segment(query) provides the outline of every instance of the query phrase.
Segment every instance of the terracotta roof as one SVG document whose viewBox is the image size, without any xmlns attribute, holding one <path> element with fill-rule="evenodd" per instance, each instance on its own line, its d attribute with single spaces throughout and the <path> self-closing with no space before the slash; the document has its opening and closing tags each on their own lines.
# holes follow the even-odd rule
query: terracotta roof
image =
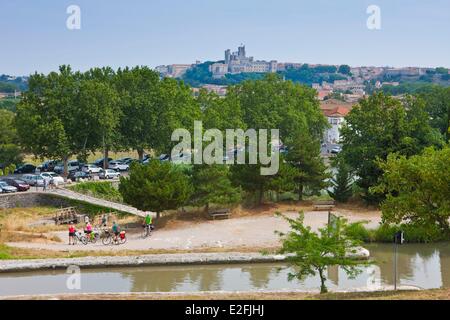
<svg viewBox="0 0 450 320">
<path fill-rule="evenodd" d="M 351 110 L 350 108 L 342 106 L 338 106 L 332 109 L 322 109 L 323 113 L 328 117 L 339 116 L 345 117 Z"/>
</svg>

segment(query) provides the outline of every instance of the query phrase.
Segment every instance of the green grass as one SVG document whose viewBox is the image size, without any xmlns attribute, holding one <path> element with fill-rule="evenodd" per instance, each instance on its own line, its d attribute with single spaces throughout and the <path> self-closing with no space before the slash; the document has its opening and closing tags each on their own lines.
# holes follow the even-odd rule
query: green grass
<svg viewBox="0 0 450 320">
<path fill-rule="evenodd" d="M 85 182 L 70 186 L 69 185 L 68 189 L 83 194 L 110 201 L 121 203 L 123 202 L 123 198 L 117 188 L 110 182 Z"/>
</svg>

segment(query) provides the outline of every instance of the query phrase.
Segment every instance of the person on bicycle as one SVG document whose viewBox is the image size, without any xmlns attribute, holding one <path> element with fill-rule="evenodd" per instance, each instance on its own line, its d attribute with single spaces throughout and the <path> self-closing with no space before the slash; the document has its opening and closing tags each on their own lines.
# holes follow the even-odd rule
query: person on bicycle
<svg viewBox="0 0 450 320">
<path fill-rule="evenodd" d="M 92 226 L 90 222 L 89 221 L 86 225 L 85 233 L 88 239 L 92 238 L 91 237 L 92 231 L 93 231 Z"/>
<path fill-rule="evenodd" d="M 112 231 L 114 235 L 114 241 L 117 241 L 118 239 L 118 237 L 120 233 L 120 228 L 116 221 L 113 222 Z"/>
<path fill-rule="evenodd" d="M 74 239 L 76 230 L 73 223 L 71 223 L 69 227 L 69 245 L 75 245 L 75 243 Z"/>
<path fill-rule="evenodd" d="M 148 213 L 145 218 L 145 226 L 151 230 L 152 222 L 152 216 Z"/>
</svg>

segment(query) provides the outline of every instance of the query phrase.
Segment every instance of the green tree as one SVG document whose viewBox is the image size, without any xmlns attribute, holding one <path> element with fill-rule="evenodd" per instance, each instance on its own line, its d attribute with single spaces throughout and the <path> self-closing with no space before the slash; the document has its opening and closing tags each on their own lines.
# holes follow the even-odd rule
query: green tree
<svg viewBox="0 0 450 320">
<path fill-rule="evenodd" d="M 433 86 L 417 95 L 424 100 L 425 104 L 425 109 L 430 117 L 430 123 L 432 127 L 438 129 L 446 141 L 450 141 L 450 87 Z"/>
<path fill-rule="evenodd" d="M 316 98 L 316 90 L 290 81 L 285 81 L 277 75 L 273 74 L 268 74 L 263 80 L 251 81 L 246 81 L 239 85 L 229 88 L 226 98 L 231 104 L 237 104 L 245 127 L 257 130 L 262 129 L 280 129 L 280 141 L 285 141 L 294 137 L 300 132 L 307 132 L 315 139 L 320 140 L 327 125 L 327 121 L 320 109 L 319 101 Z"/>
<path fill-rule="evenodd" d="M 351 70 L 350 66 L 346 65 L 341 65 L 338 70 L 338 73 L 345 74 L 345 75 L 349 75 L 351 74 Z"/>
<path fill-rule="evenodd" d="M 16 126 L 20 142 L 24 149 L 41 158 L 62 159 L 64 163 L 64 172 L 67 176 L 67 164 L 70 157 L 79 153 L 84 146 L 80 141 L 82 131 L 80 126 L 83 122 L 77 107 L 77 96 L 80 74 L 72 72 L 70 66 L 60 66 L 59 73 L 53 72 L 48 75 L 36 74 L 32 75 L 29 80 L 29 90 L 23 93 L 22 100 L 18 105 L 17 109 Z"/>
<path fill-rule="evenodd" d="M 161 162 L 157 160 L 153 160 L 147 165 L 133 164 L 130 170 L 130 174 L 128 178 L 121 177 L 119 190 L 122 195 L 124 202 L 129 204 L 140 210 L 147 211 L 152 211 L 157 213 L 159 219 L 161 211 L 177 209 L 185 204 L 190 197 L 192 188 L 188 177 L 169 162 Z"/>
<path fill-rule="evenodd" d="M 136 150 L 140 160 L 142 160 L 146 149 L 151 149 L 154 145 L 154 141 L 158 140 L 158 137 L 151 133 L 157 133 L 154 129 L 164 124 L 159 122 L 156 116 L 158 107 L 156 100 L 159 93 L 159 75 L 154 71 L 146 67 L 136 67 L 132 69 L 127 68 L 118 70 L 115 79 L 115 84 L 120 97 L 120 105 L 123 115 L 121 119 L 120 128 L 123 146 Z"/>
<path fill-rule="evenodd" d="M 400 223 L 405 222 L 416 223 L 420 225 L 431 226 L 438 225 L 442 232 L 448 235 L 450 231 L 449 227 L 450 209 L 450 146 L 446 146 L 444 149 L 438 150 L 432 148 L 428 148 L 420 155 L 413 156 L 409 158 L 396 154 L 389 155 L 386 161 L 378 161 L 377 163 L 384 173 L 378 185 L 372 189 L 377 192 L 383 192 L 387 194 L 386 198 L 381 205 L 383 220 L 388 223 Z"/>
<path fill-rule="evenodd" d="M 81 134 L 87 138 L 84 142 L 83 149 L 87 148 L 94 152 L 100 148 L 104 151 L 104 168 L 108 167 L 109 150 L 117 146 L 120 142 L 120 134 L 118 129 L 120 120 L 122 115 L 119 103 L 119 96 L 112 86 L 107 82 L 91 79 L 82 81 L 77 98 L 77 103 L 80 109 L 81 118 L 79 120 L 86 129 Z"/>
<path fill-rule="evenodd" d="M 308 134 L 306 133 L 300 133 L 294 138 L 287 141 L 288 152 L 286 156 L 286 160 L 291 166 L 295 168 L 297 172 L 295 175 L 294 180 L 296 187 L 296 191 L 300 200 L 302 200 L 306 190 L 313 194 L 319 193 L 323 188 L 327 186 L 326 179 L 329 177 L 326 171 L 326 167 L 320 154 L 320 142 Z"/>
<path fill-rule="evenodd" d="M 311 228 L 304 225 L 304 215 L 301 213 L 298 218 L 292 219 L 281 215 L 289 224 L 291 229 L 287 234 L 280 232 L 275 232 L 282 238 L 282 247 L 279 252 L 281 254 L 288 254 L 287 258 L 287 262 L 295 267 L 295 271 L 287 276 L 290 281 L 295 279 L 302 280 L 308 276 L 314 276 L 318 273 L 321 281 L 320 289 L 322 294 L 327 292 L 326 281 L 326 271 L 329 266 L 338 266 L 345 271 L 350 278 L 357 276 L 362 271 L 357 267 L 363 263 L 347 256 L 351 253 L 355 253 L 360 242 L 349 237 L 345 234 L 346 225 L 346 221 L 339 218 L 335 224 L 319 229 L 318 233 L 311 231 Z"/>
<path fill-rule="evenodd" d="M 418 154 L 426 147 L 432 145 L 441 145 L 442 141 L 436 131 L 429 124 L 429 117 L 425 110 L 423 100 L 406 97 L 402 101 L 382 93 L 376 93 L 368 98 L 361 101 L 346 117 L 346 122 L 341 130 L 343 141 L 342 157 L 358 178 L 356 183 L 363 191 L 362 197 L 368 202 L 377 203 L 383 199 L 384 195 L 371 193 L 369 189 L 377 184 L 383 170 L 375 163 L 377 159 L 385 160 L 389 154 L 395 152 L 408 156 Z"/>
<path fill-rule="evenodd" d="M 333 188 L 331 191 L 328 191 L 329 195 L 335 200 L 339 202 L 345 203 L 349 200 L 352 195 L 353 179 L 351 175 L 350 169 L 348 166 L 342 159 L 338 158 L 335 163 L 335 167 L 337 170 L 336 176 L 331 179 L 331 184 Z"/>
<path fill-rule="evenodd" d="M 4 110 L 0 109 L 0 144 L 8 144 L 17 142 L 17 133 L 14 124 L 15 119 L 15 115 L 12 111 Z"/>
<path fill-rule="evenodd" d="M 241 189 L 233 186 L 230 179 L 230 175 L 228 167 L 224 165 L 219 165 L 195 165 L 193 168 L 192 178 L 194 189 L 191 199 L 192 203 L 197 206 L 205 206 L 205 210 L 207 212 L 210 204 L 223 205 L 233 205 L 239 202 L 241 198 Z"/>
</svg>

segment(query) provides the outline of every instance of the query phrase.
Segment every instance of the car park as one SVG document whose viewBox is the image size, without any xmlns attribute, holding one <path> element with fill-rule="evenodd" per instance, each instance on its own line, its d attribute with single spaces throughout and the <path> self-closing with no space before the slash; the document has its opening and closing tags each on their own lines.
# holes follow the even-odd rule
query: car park
<svg viewBox="0 0 450 320">
<path fill-rule="evenodd" d="M 129 169 L 129 165 L 122 162 L 115 160 L 117 161 L 113 161 L 109 162 L 109 168 L 118 171 L 128 171 Z"/>
<path fill-rule="evenodd" d="M 44 179 L 50 181 L 52 181 L 56 184 L 62 184 L 65 182 L 63 177 L 62 177 L 54 172 L 44 172 L 46 173 L 41 173 L 40 176 Z"/>
<path fill-rule="evenodd" d="M 74 171 L 69 173 L 68 178 L 69 179 L 74 182 L 76 182 L 86 180 L 91 180 L 93 179 L 92 175 L 87 172 L 81 171 Z"/>
<path fill-rule="evenodd" d="M 13 193 L 18 191 L 17 187 L 11 186 L 4 181 L 0 181 L 0 192 L 3 193 Z"/>
<path fill-rule="evenodd" d="M 18 167 L 14 172 L 16 174 L 22 174 L 35 173 L 36 171 L 36 166 L 35 166 L 31 164 L 25 164 L 23 165 Z"/>
<path fill-rule="evenodd" d="M 17 188 L 18 191 L 26 191 L 30 189 L 30 185 L 24 181 L 19 179 L 11 178 L 6 178 L 2 180 L 7 183 L 9 185 Z"/>
<path fill-rule="evenodd" d="M 98 165 L 91 164 L 87 164 L 82 167 L 82 171 L 89 174 L 97 174 L 101 172 L 102 168 L 97 166 Z"/>
<path fill-rule="evenodd" d="M 120 177 L 120 173 L 112 169 L 108 169 L 104 170 L 102 168 L 102 170 L 99 174 L 99 178 L 102 179 L 111 179 L 118 178 Z"/>
<path fill-rule="evenodd" d="M 35 186 L 40 187 L 44 186 L 44 180 L 41 176 L 33 174 L 25 174 L 27 175 L 23 175 L 21 179 L 31 186 Z"/>
</svg>

